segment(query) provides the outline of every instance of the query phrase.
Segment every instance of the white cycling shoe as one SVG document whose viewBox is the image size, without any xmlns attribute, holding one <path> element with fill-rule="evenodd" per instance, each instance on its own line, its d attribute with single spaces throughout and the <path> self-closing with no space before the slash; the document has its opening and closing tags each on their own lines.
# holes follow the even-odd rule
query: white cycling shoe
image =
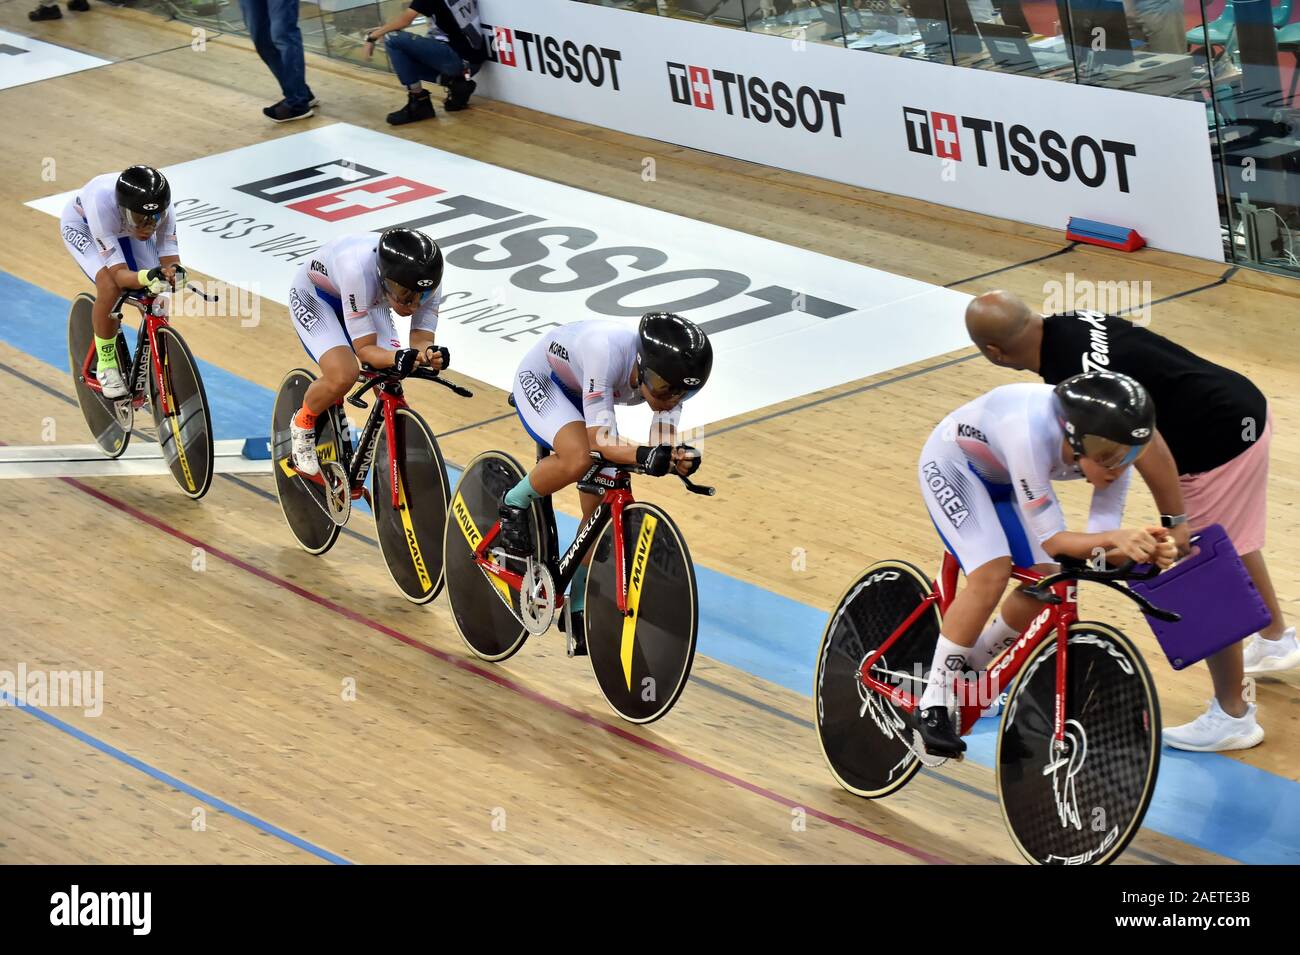
<svg viewBox="0 0 1300 955">
<path fill-rule="evenodd" d="M 1265 734 L 1257 721 L 1257 707 L 1252 703 L 1243 717 L 1235 718 L 1225 713 L 1216 700 L 1211 700 L 1208 710 L 1190 723 L 1165 729 L 1162 734 L 1165 745 L 1181 750 L 1204 752 L 1216 752 L 1251 748 L 1263 741 Z"/>
<path fill-rule="evenodd" d="M 1256 633 L 1248 641 L 1243 650 L 1244 672 L 1249 675 L 1253 675 L 1290 670 L 1300 665 L 1300 644 L 1297 640 L 1295 627 L 1289 627 L 1284 633 L 1282 637 L 1276 640 L 1267 639 Z"/>
<path fill-rule="evenodd" d="M 313 476 L 320 474 L 320 467 L 315 444 L 316 436 L 314 428 L 301 428 L 294 422 L 291 426 L 292 444 L 292 459 L 294 467 L 300 472 L 306 475 Z"/>
<path fill-rule="evenodd" d="M 112 368 L 96 369 L 96 379 L 100 386 L 104 399 L 116 401 L 128 396 L 129 392 L 124 379 L 119 369 L 114 367 Z"/>
</svg>

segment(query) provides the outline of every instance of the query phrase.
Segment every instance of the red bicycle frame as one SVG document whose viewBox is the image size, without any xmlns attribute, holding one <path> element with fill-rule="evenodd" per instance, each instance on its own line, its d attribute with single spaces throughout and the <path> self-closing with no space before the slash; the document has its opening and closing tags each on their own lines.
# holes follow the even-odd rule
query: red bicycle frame
<svg viewBox="0 0 1300 955">
<path fill-rule="evenodd" d="M 1059 603 L 1049 603 L 1028 625 L 1015 642 L 987 666 L 983 672 L 992 686 L 991 692 L 996 696 L 1001 686 L 1010 684 L 1032 652 L 1054 628 L 1057 642 L 1054 738 L 1059 744 L 1065 741 L 1066 644 L 1070 627 L 1078 620 L 1077 585 L 1074 581 L 1062 581 L 1050 586 Z M 919 698 L 899 687 L 893 687 L 876 679 L 871 673 L 873 666 L 925 612 L 937 605 L 941 617 L 946 613 L 956 594 L 960 567 L 952 553 L 944 552 L 938 581 L 931 582 L 933 589 L 880 646 L 863 661 L 858 676 L 864 687 L 887 698 L 910 713 L 916 709 Z M 960 704 L 959 735 L 968 735 L 986 704 L 967 701 Z M 1043 575 L 1031 569 L 1015 567 L 1011 573 L 1012 578 L 1022 583 L 1034 584 L 1043 579 Z"/>
<path fill-rule="evenodd" d="M 563 609 L 565 600 L 564 594 L 585 553 L 594 543 L 597 535 L 607 521 L 613 521 L 615 573 L 618 582 L 616 605 L 620 614 L 627 617 L 627 578 L 625 572 L 625 539 L 622 519 L 624 508 L 634 500 L 626 481 L 618 481 L 597 475 L 593 480 L 606 486 L 603 496 L 593 513 L 580 526 L 573 542 L 563 556 L 555 563 L 555 567 L 566 567 L 565 571 L 553 574 L 557 593 L 553 595 L 557 613 Z M 487 553 L 493 540 L 500 534 L 500 523 L 498 519 L 475 548 L 474 562 L 486 572 L 505 582 L 512 590 L 519 591 L 523 586 L 522 575 L 497 564 L 489 558 Z"/>
<path fill-rule="evenodd" d="M 124 297 L 117 306 L 113 314 L 121 321 L 121 304 L 128 300 L 138 307 L 144 320 L 141 332 L 148 344 L 151 365 L 161 412 L 166 417 L 172 417 L 171 397 L 164 378 L 157 343 L 157 329 L 168 324 L 166 315 L 155 311 L 156 296 L 144 296 L 137 299 Z M 92 340 L 81 370 L 81 377 L 88 389 L 102 393 L 102 389 L 96 377 L 90 370 L 97 354 Z M 144 393 L 134 394 L 137 369 L 132 368 L 133 379 L 131 383 L 133 405 L 138 408 L 144 403 Z"/>
</svg>

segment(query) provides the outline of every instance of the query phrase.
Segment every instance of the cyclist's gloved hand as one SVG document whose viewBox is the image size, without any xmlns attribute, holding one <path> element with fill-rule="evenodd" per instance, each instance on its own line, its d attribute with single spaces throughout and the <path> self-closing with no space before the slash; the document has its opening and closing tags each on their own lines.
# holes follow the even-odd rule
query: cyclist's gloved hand
<svg viewBox="0 0 1300 955">
<path fill-rule="evenodd" d="M 443 346 L 430 345 L 425 350 L 423 357 L 423 363 L 436 371 L 444 370 L 449 367 L 450 361 L 449 349 Z"/>
<path fill-rule="evenodd" d="M 411 348 L 397 350 L 394 356 L 393 370 L 398 377 L 406 377 L 414 370 L 419 359 L 419 351 Z"/>
<path fill-rule="evenodd" d="M 155 267 L 147 270 L 140 270 L 137 274 L 137 280 L 143 289 L 152 295 L 158 295 L 170 288 L 170 284 L 165 277 L 161 267 Z"/>
<path fill-rule="evenodd" d="M 637 463 L 647 475 L 659 477 L 668 474 L 673 464 L 673 445 L 657 445 L 655 446 L 641 446 L 637 448 L 636 457 Z"/>
<path fill-rule="evenodd" d="M 696 448 L 686 445 L 681 445 L 676 449 L 675 460 L 678 472 L 684 476 L 690 476 L 698 470 L 702 463 L 702 455 Z"/>
<path fill-rule="evenodd" d="M 187 280 L 187 271 L 179 262 L 164 268 L 168 268 L 172 269 L 172 283 L 173 287 L 183 287 Z"/>
</svg>

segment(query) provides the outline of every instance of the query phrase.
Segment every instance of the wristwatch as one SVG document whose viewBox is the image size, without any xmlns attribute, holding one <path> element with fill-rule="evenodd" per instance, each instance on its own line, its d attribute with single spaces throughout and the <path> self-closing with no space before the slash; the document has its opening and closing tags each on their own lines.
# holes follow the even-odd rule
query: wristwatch
<svg viewBox="0 0 1300 955">
<path fill-rule="evenodd" d="M 1165 528 L 1172 528 L 1187 522 L 1187 514 L 1183 514 L 1173 515 L 1161 514 L 1161 525 Z"/>
</svg>

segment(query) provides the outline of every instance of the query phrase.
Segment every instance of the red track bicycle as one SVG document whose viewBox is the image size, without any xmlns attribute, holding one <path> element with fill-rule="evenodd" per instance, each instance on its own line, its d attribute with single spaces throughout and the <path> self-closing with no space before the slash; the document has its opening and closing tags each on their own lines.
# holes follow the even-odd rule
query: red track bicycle
<svg viewBox="0 0 1300 955">
<path fill-rule="evenodd" d="M 551 498 L 536 501 L 529 512 L 534 553 L 522 559 L 495 545 L 499 530 L 498 507 L 505 492 L 523 478 L 523 468 L 507 454 L 491 450 L 475 458 L 466 469 L 452 499 L 445 535 L 444 558 L 448 600 L 456 626 L 469 649 L 483 660 L 501 662 L 518 651 L 529 635 L 544 634 L 557 619 L 569 638 L 569 653 L 574 655 L 573 626 L 564 594 L 587 552 L 593 551 L 585 592 L 585 646 L 601 692 L 613 710 L 629 722 L 650 723 L 670 711 L 686 685 L 694 657 L 698 627 L 698 598 L 693 564 L 680 531 L 661 507 L 633 500 L 629 475 L 643 472 L 635 466 L 613 464 L 593 453 L 591 467 L 577 485 L 580 490 L 602 495 L 602 501 L 577 531 L 571 546 L 560 555 Z M 711 496 L 715 491 L 678 475 L 692 493 Z M 539 445 L 539 458 L 550 452 Z"/>
<path fill-rule="evenodd" d="M 210 487 L 214 463 L 211 415 L 197 363 L 180 333 L 167 322 L 172 292 L 155 295 L 138 289 L 123 291 L 112 308 L 112 315 L 121 323 L 123 304 L 131 304 L 142 316 L 134 358 L 120 329 L 117 337 L 118 367 L 123 370 L 130 393 L 118 401 L 104 398 L 96 376 L 97 359 L 92 321 L 95 296 L 83 292 L 73 300 L 68 325 L 69 358 L 78 402 L 95 441 L 110 459 L 124 454 L 132 434 L 143 432 L 135 425 L 134 413 L 148 404 L 154 420 L 155 434 L 142 436 L 156 438 L 173 478 L 189 498 L 200 499 Z M 216 301 L 191 285 L 188 290 L 210 301 Z"/>
<path fill-rule="evenodd" d="M 437 382 L 463 398 L 473 393 L 427 368 L 417 368 L 404 378 L 393 369 L 381 371 L 362 365 L 357 386 L 346 402 L 362 410 L 368 407 L 362 396 L 370 391 L 375 402 L 355 444 L 341 402 L 318 418 L 316 448 L 321 471 L 316 475 L 305 475 L 293 467 L 291 423 L 315 374 L 303 368 L 291 370 L 279 385 L 273 409 L 272 443 L 277 495 L 286 521 L 298 544 L 309 553 L 320 556 L 332 547 L 350 516 L 352 500 L 364 499 L 373 509 L 379 546 L 392 579 L 405 598 L 418 605 L 432 601 L 443 588 L 441 554 L 449 497 L 446 467 L 436 437 L 422 417 L 406 403 L 403 381 L 421 380 Z M 380 463 L 373 470 L 373 494 L 365 487 L 376 459 Z"/>
<path fill-rule="evenodd" d="M 1018 638 L 974 680 L 959 681 L 954 722 L 967 736 L 986 707 L 1009 685 L 998 732 L 996 773 L 999 801 L 1011 836 L 1024 857 L 1035 864 L 1106 864 L 1118 856 L 1138 831 L 1157 781 L 1162 724 L 1156 690 L 1139 651 L 1121 631 L 1104 623 L 1078 620 L 1077 581 L 1094 581 L 1118 591 L 1158 618 L 1177 621 L 1178 615 L 1155 607 L 1119 582 L 1154 577 L 1155 567 L 1138 571 L 1132 563 L 1101 571 L 1085 564 L 1064 560 L 1061 571 L 1045 577 L 1030 569 L 1014 568 L 1012 577 L 1045 606 Z M 832 774 L 846 790 L 867 798 L 885 797 L 910 781 L 922 765 L 939 766 L 946 760 L 928 756 L 907 716 L 914 712 L 926 682 L 943 615 L 955 595 L 959 571 L 956 558 L 945 552 L 938 582 L 932 582 L 910 563 L 888 560 L 872 565 L 848 588 L 830 619 L 819 652 L 814 689 L 819 742 Z"/>
</svg>

